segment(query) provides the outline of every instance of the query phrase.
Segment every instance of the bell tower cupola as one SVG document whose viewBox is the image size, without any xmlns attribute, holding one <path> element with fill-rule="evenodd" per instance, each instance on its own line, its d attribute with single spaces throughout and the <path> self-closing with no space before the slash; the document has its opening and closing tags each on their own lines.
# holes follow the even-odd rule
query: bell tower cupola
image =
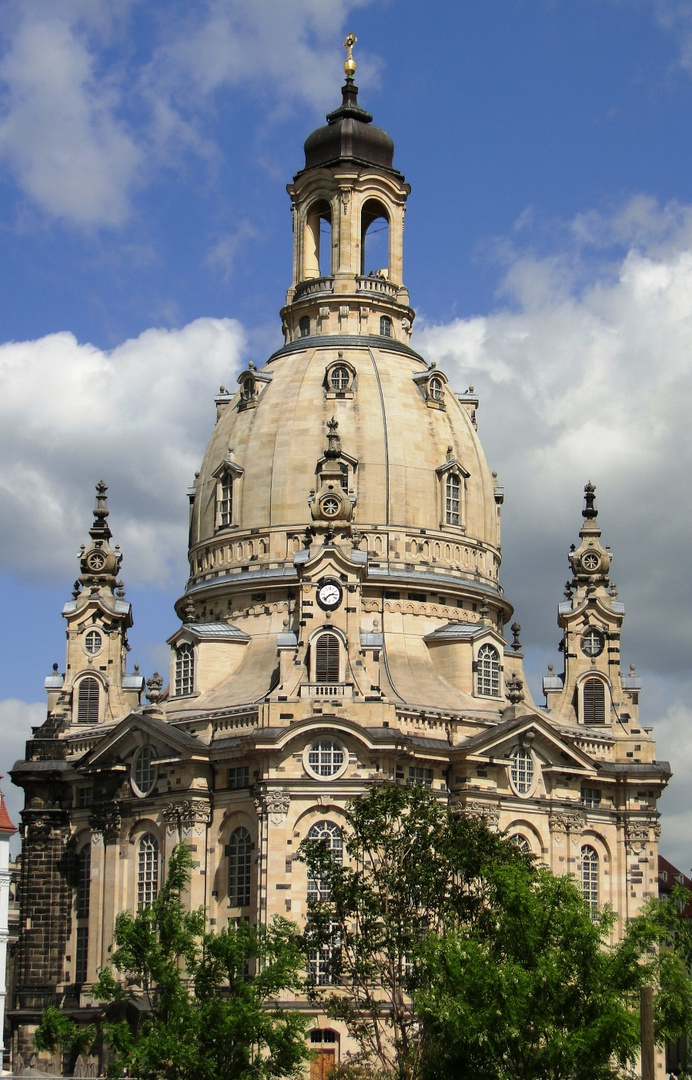
<svg viewBox="0 0 692 1080">
<path fill-rule="evenodd" d="M 394 144 L 390 136 L 372 123 L 373 117 L 358 104 L 358 89 L 354 81 L 356 66 L 352 51 L 357 38 L 349 33 L 344 43 L 348 51 L 341 106 L 327 115 L 327 125 L 314 131 L 305 142 L 305 166 L 288 186 L 294 220 L 293 279 L 282 314 L 286 343 L 305 337 L 328 334 L 376 334 L 408 342 L 414 316 L 403 280 L 403 233 L 406 202 L 410 189 L 403 175 L 393 167 Z"/>
</svg>

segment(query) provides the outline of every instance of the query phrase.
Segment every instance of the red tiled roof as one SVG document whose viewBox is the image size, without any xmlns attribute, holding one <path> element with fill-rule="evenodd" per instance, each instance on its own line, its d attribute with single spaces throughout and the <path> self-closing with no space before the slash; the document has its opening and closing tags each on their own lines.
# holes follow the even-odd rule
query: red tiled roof
<svg viewBox="0 0 692 1080">
<path fill-rule="evenodd" d="M 2 791 L 0 791 L 0 833 L 15 833 L 18 831 L 10 818 L 6 808 Z"/>
</svg>

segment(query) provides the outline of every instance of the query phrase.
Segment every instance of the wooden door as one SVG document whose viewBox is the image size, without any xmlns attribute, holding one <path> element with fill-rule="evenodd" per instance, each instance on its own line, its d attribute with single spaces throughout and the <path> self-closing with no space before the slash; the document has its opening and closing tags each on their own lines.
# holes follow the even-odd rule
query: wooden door
<svg viewBox="0 0 692 1080">
<path fill-rule="evenodd" d="M 321 1049 L 316 1052 L 314 1057 L 311 1061 L 310 1076 L 310 1080 L 327 1080 L 328 1076 L 335 1064 L 335 1053 L 334 1049 Z"/>
</svg>

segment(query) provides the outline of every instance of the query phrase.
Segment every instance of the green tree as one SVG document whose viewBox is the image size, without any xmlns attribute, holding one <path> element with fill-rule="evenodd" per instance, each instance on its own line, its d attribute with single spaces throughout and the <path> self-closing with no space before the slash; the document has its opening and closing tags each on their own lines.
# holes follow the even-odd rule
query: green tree
<svg viewBox="0 0 692 1080">
<path fill-rule="evenodd" d="M 334 985 L 315 989 L 331 1016 L 344 1020 L 362 1049 L 357 1061 L 364 1075 L 385 1074 L 400 1080 L 441 1080 L 450 1076 L 480 1080 L 597 1080 L 614 1075 L 636 1056 L 639 1038 L 638 995 L 645 982 L 655 986 L 658 1038 L 679 1034 L 692 1019 L 692 1001 L 685 963 L 690 954 L 675 904 L 652 902 L 641 916 L 630 923 L 621 942 L 611 945 L 614 917 L 608 910 L 594 918 L 572 878 L 555 876 L 523 854 L 507 837 L 490 832 L 481 820 L 452 813 L 439 797 L 423 789 L 382 784 L 354 803 L 349 810 L 343 865 L 323 843 L 306 841 L 300 849 L 319 896 L 310 906 L 306 933 L 307 947 L 331 950 Z"/>
<path fill-rule="evenodd" d="M 103 1033 L 110 1050 L 109 1077 L 122 1076 L 124 1070 L 142 1080 L 258 1080 L 299 1075 L 309 1052 L 304 1039 L 305 1020 L 294 1010 L 278 1008 L 278 996 L 301 988 L 303 961 L 295 925 L 278 918 L 266 929 L 242 922 L 219 933 L 205 932 L 204 910 L 187 911 L 182 898 L 190 879 L 192 859 L 187 845 L 177 845 L 171 856 L 165 881 L 154 904 L 134 915 L 125 911 L 116 920 L 111 966 L 101 971 L 93 995 L 105 1003 L 138 1002 L 141 1018 L 136 1026 L 123 1020 L 103 1024 Z M 50 1041 L 51 1017 L 44 1014 L 38 1037 Z"/>
<path fill-rule="evenodd" d="M 341 864 L 324 843 L 306 840 L 299 851 L 319 896 L 309 904 L 305 946 L 331 956 L 330 975 L 334 985 L 313 990 L 333 1018 L 343 1020 L 360 1047 L 359 1062 L 371 1069 L 407 1080 L 418 1075 L 421 1043 L 416 997 L 419 988 L 423 950 L 430 935 L 443 936 L 449 927 L 480 920 L 484 911 L 484 872 L 487 865 L 529 865 L 517 846 L 489 831 L 480 819 L 449 813 L 446 804 L 423 788 L 382 784 L 349 806 L 344 842 L 346 860 Z"/>
</svg>

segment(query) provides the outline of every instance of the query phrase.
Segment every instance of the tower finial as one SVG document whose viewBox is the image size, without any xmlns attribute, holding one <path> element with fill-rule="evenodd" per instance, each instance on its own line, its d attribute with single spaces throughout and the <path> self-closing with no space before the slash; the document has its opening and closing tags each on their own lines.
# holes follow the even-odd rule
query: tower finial
<svg viewBox="0 0 692 1080">
<path fill-rule="evenodd" d="M 94 521 L 89 535 L 96 540 L 98 538 L 108 540 L 112 535 L 106 520 L 109 515 L 106 505 L 107 497 L 106 493 L 108 488 L 104 481 L 102 480 L 96 484 L 96 506 L 94 510 Z"/>
<path fill-rule="evenodd" d="M 595 487 L 590 481 L 584 486 L 585 500 L 585 506 L 582 512 L 583 518 L 588 521 L 593 520 L 598 516 L 598 512 L 595 506 Z"/>
<path fill-rule="evenodd" d="M 356 63 L 353 57 L 352 50 L 357 41 L 356 35 L 349 32 L 343 44 L 347 51 L 347 58 L 344 64 L 344 70 L 347 80 L 353 80 L 356 69 Z"/>
</svg>

